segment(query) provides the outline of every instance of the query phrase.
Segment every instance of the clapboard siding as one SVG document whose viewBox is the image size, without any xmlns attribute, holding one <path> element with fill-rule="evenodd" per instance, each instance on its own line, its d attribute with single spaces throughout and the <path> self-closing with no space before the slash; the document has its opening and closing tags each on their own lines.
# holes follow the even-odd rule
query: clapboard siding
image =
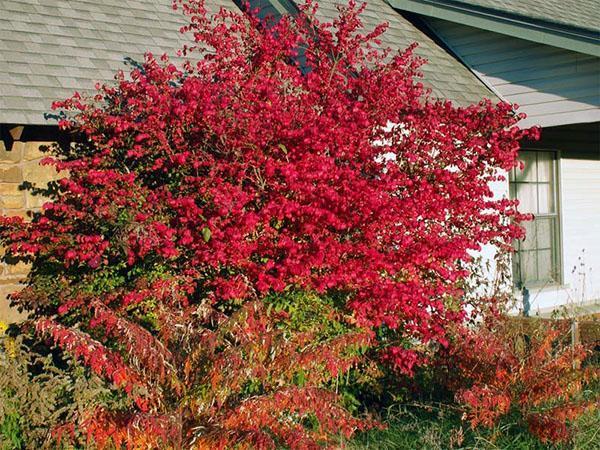
<svg viewBox="0 0 600 450">
<path fill-rule="evenodd" d="M 564 85 L 567 90 L 571 86 L 576 89 L 580 89 L 581 87 L 578 82 L 566 80 L 561 78 L 557 79 L 556 77 L 550 77 L 546 79 L 539 79 L 537 85 L 539 89 L 546 91 L 551 91 Z M 537 90 L 533 87 L 521 84 L 509 84 L 502 88 L 505 92 L 505 95 L 515 95 L 530 92 L 537 92 Z M 584 86 L 590 83 L 596 82 L 597 78 L 596 74 L 587 74 L 577 78 Z M 584 89 L 588 90 L 590 89 L 584 87 Z"/>
<path fill-rule="evenodd" d="M 536 44 L 532 46 L 529 45 L 525 46 L 505 45 L 501 42 L 488 41 L 484 43 L 486 47 L 486 53 L 481 53 L 481 42 L 477 42 L 477 45 L 473 44 L 470 49 L 465 49 L 464 55 L 469 58 L 469 62 L 483 68 L 490 68 L 494 69 L 499 64 L 501 69 L 508 67 L 504 62 L 516 62 L 520 64 L 525 60 L 535 62 L 536 66 L 554 66 L 556 62 L 549 59 L 561 55 L 560 62 L 573 62 L 577 59 L 572 55 L 565 57 L 563 49 Z"/>
<path fill-rule="evenodd" d="M 524 81 L 534 81 L 542 79 L 554 78 L 559 80 L 566 75 L 572 76 L 595 75 L 598 69 L 598 58 L 588 58 L 584 56 L 578 59 L 569 58 L 556 55 L 540 61 L 533 57 L 529 58 L 522 58 L 510 60 L 508 59 L 497 62 L 493 64 L 477 65 L 476 70 L 480 71 L 491 78 L 497 77 L 499 83 L 508 84 Z M 569 82 L 568 78 L 562 81 Z"/>
<path fill-rule="evenodd" d="M 573 102 L 563 101 L 554 103 L 546 103 L 539 105 L 534 105 L 528 108 L 522 108 L 521 111 L 525 111 L 528 114 L 527 119 L 520 121 L 520 126 L 540 125 L 547 127 L 573 123 L 574 120 L 579 123 L 600 121 L 600 109 L 589 106 L 586 108 L 585 104 Z"/>
<path fill-rule="evenodd" d="M 522 123 L 523 127 L 536 124 L 544 127 L 578 123 L 588 123 L 600 120 L 600 58 L 462 25 L 438 19 L 426 18 L 427 24 L 454 53 L 503 98 L 510 102 L 519 104 L 528 117 Z"/>
<path fill-rule="evenodd" d="M 600 164 L 600 158 L 594 160 L 588 159 L 571 159 L 567 153 L 560 161 L 561 185 L 561 206 L 563 245 L 563 268 L 565 281 L 576 294 L 575 298 L 588 301 L 600 298 Z"/>
<path fill-rule="evenodd" d="M 528 67 L 520 67 L 516 69 L 509 65 L 504 64 L 494 73 L 485 73 L 486 79 L 499 85 L 516 84 L 523 84 L 528 83 L 537 88 L 537 83 L 541 80 L 553 79 L 567 83 L 573 81 L 571 77 L 589 76 L 593 77 L 597 81 L 598 61 L 597 60 L 585 60 L 579 61 L 575 64 L 571 63 L 563 63 L 558 60 L 555 61 L 551 71 L 546 70 L 540 71 L 536 66 Z"/>
</svg>

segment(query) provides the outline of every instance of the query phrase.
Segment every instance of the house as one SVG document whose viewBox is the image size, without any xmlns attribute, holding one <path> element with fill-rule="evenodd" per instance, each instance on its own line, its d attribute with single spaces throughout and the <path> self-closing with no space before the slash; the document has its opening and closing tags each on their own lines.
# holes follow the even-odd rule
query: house
<svg viewBox="0 0 600 450">
<path fill-rule="evenodd" d="M 389 4 L 427 29 L 428 34 L 439 41 L 501 99 L 520 105 L 520 111 L 528 114 L 521 126 L 539 125 L 543 128 L 540 142 L 524 142 L 521 157 L 525 163 L 524 171 L 512 171 L 509 183 L 499 188 L 499 194 L 519 199 L 522 210 L 535 214 L 535 220 L 526 225 L 527 237 L 517 244 L 517 252 L 513 260 L 513 279 L 531 313 L 546 312 L 560 305 L 594 305 L 600 301 L 600 5 L 594 0 L 549 0 L 542 2 L 530 0 L 476 0 L 470 1 L 440 0 L 388 0 Z"/>
<path fill-rule="evenodd" d="M 569 11 L 560 22 L 550 20 L 554 0 L 534 9 L 536 17 L 527 17 L 527 0 L 509 10 L 506 4 L 518 3 L 494 1 L 455 2 L 370 0 L 362 19 L 368 29 L 384 21 L 390 23 L 381 45 L 398 50 L 418 41 L 417 53 L 430 61 L 423 69 L 425 83 L 434 96 L 467 106 L 485 97 L 518 102 L 529 116 L 528 123 L 538 123 L 544 127 L 544 140 L 530 145 L 524 157 L 529 163 L 524 173 L 513 174 L 512 183 L 497 187 L 498 195 L 515 195 L 538 215 L 530 227 L 534 234 L 520 244 L 515 264 L 515 283 L 527 289 L 534 308 L 550 308 L 567 301 L 568 294 L 580 281 L 570 270 L 584 249 L 586 266 L 576 269 L 585 274 L 585 298 L 600 298 L 600 173 L 598 86 L 598 33 L 594 29 L 592 1 L 565 0 L 559 5 Z M 68 97 L 75 91 L 92 93 L 96 82 L 112 81 L 115 72 L 142 59 L 144 51 L 174 55 L 186 39 L 177 32 L 186 19 L 171 7 L 171 0 L 103 0 L 97 3 L 84 0 L 0 0 L 0 213 L 26 216 L 41 206 L 41 201 L 20 188 L 25 181 L 43 184 L 57 176 L 50 169 L 39 166 L 40 147 L 54 141 L 68 146 L 69 136 L 60 133 L 49 107 L 53 100 Z M 0 275 L 0 321 L 17 319 L 4 297 L 16 289 L 27 270 L 26 265 L 4 266 Z M 271 15 L 298 11 L 293 0 L 252 0 L 251 5 Z M 205 0 L 209 9 L 240 9 L 244 3 L 239 0 Z M 329 20 L 336 16 L 335 0 L 320 0 L 319 18 Z M 446 4 L 451 4 L 463 15 L 447 14 Z M 485 20 L 499 24 L 492 28 Z"/>
</svg>

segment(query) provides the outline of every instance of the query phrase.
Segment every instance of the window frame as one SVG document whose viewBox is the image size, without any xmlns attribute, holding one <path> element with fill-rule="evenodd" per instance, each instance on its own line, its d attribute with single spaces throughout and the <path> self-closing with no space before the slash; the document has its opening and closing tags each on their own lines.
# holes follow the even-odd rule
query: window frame
<svg viewBox="0 0 600 450">
<path fill-rule="evenodd" d="M 521 274 L 522 272 L 521 253 L 529 250 L 521 250 L 520 247 L 522 241 L 518 240 L 513 245 L 515 252 L 511 258 L 519 258 L 518 266 L 521 272 L 517 274 L 515 270 L 515 264 L 511 262 L 511 270 L 514 288 L 520 290 L 526 287 L 528 289 L 541 289 L 562 286 L 564 281 L 564 269 L 563 264 L 564 258 L 562 240 L 562 232 L 563 226 L 562 219 L 561 174 L 560 166 L 561 154 L 560 150 L 549 148 L 522 148 L 519 152 L 519 160 L 522 152 L 536 153 L 536 166 L 537 168 L 538 153 L 543 152 L 552 154 L 552 172 L 553 182 L 549 183 L 553 187 L 554 213 L 534 214 L 535 219 L 553 218 L 554 225 L 552 231 L 551 252 L 552 264 L 554 265 L 555 279 L 534 281 L 535 282 L 523 282 Z M 526 184 L 528 182 L 516 181 L 515 175 L 516 167 L 509 172 L 508 177 L 509 197 L 512 199 L 518 199 L 516 186 L 521 183 Z M 539 181 L 537 171 L 536 174 L 536 181 L 530 183 L 538 185 L 544 183 Z M 536 201 L 539 206 L 539 190 L 536 188 Z M 538 257 L 536 254 L 536 271 L 539 263 Z M 529 251 L 538 251 L 537 242 L 535 248 Z"/>
</svg>

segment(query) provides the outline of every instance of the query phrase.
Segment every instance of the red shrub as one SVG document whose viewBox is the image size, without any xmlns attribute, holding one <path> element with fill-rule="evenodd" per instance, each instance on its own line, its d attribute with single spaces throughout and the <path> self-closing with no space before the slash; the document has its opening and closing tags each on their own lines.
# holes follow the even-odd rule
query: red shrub
<svg viewBox="0 0 600 450">
<path fill-rule="evenodd" d="M 457 401 L 464 406 L 467 417 L 473 427 L 479 426 L 492 427 L 514 410 L 527 424 L 530 431 L 544 442 L 559 442 L 568 440 L 572 434 L 571 423 L 586 411 L 597 406 L 598 398 L 590 398 L 582 395 L 586 385 L 599 375 L 596 369 L 590 367 L 582 369 L 581 364 L 589 355 L 581 345 L 571 346 L 568 329 L 565 324 L 520 322 L 518 318 L 490 317 L 476 329 L 462 329 L 455 342 L 450 353 L 450 364 L 459 371 L 450 384 L 456 392 Z"/>
<path fill-rule="evenodd" d="M 422 61 L 409 50 L 392 57 L 374 47 L 386 25 L 366 34 L 361 28 L 360 9 L 351 1 L 332 25 L 319 23 L 309 2 L 297 19 L 286 17 L 273 27 L 262 27 L 252 18 L 224 11 L 208 18 L 200 1 L 191 1 L 184 7 L 190 16 L 197 62 L 180 67 L 148 56 L 142 67 L 118 78 L 116 86 L 103 86 L 93 100 L 77 96 L 54 105 L 71 113 L 60 125 L 83 138 L 71 148 L 55 147 L 45 163 L 70 173 L 49 192 L 52 200 L 30 224 L 16 218 L 3 218 L 1 235 L 9 256 L 33 260 L 27 288 L 13 297 L 14 303 L 31 312 L 37 329 L 132 395 L 131 409 L 108 420 L 105 412 L 96 417 L 111 428 L 87 422 L 91 433 L 116 428 L 114 440 L 135 435 L 130 428 L 177 429 L 182 441 L 209 442 L 213 445 L 249 440 L 259 447 L 282 441 L 298 448 L 323 440 L 335 432 L 350 433 L 358 424 L 343 414 L 322 387 L 351 363 L 342 353 L 349 344 L 385 347 L 385 360 L 407 374 L 420 359 L 413 344 L 446 343 L 446 325 L 463 319 L 462 307 L 456 305 L 470 252 L 489 242 L 507 246 L 520 232 L 514 201 L 492 200 L 489 184 L 517 164 L 518 140 L 536 133 L 518 130 L 512 106 L 487 102 L 463 108 L 428 98 L 415 78 Z M 332 342 L 311 343 L 312 334 L 286 334 L 260 304 L 266 293 L 312 292 L 337 298 L 347 324 Z M 298 386 L 289 373 L 304 369 L 311 381 Z M 254 382 L 259 385 L 260 397 L 247 395 Z"/>
</svg>

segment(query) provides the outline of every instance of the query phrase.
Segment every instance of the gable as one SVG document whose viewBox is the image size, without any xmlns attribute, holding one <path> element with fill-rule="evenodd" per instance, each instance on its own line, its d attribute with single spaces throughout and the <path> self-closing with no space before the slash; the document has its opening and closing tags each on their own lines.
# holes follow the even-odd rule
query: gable
<svg viewBox="0 0 600 450">
<path fill-rule="evenodd" d="M 466 64 L 501 97 L 507 101 L 520 105 L 520 110 L 529 116 L 522 122 L 522 126 L 538 125 L 551 126 L 600 121 L 600 58 L 593 56 L 530 41 L 433 18 L 425 18 L 426 23 L 451 49 Z"/>
<path fill-rule="evenodd" d="M 466 105 L 477 103 L 484 98 L 491 98 L 497 101 L 495 95 L 466 67 L 449 52 L 397 11 L 392 8 L 385 0 L 369 0 L 361 17 L 366 29 L 371 30 L 384 21 L 388 23 L 388 28 L 385 34 L 381 37 L 382 47 L 387 47 L 395 51 L 402 50 L 417 41 L 418 45 L 415 53 L 429 61 L 422 68 L 425 86 L 431 89 L 433 97 L 450 100 L 459 105 Z M 319 0 L 319 20 L 330 23 L 337 15 L 336 4 L 344 3 L 337 0 Z"/>
</svg>

